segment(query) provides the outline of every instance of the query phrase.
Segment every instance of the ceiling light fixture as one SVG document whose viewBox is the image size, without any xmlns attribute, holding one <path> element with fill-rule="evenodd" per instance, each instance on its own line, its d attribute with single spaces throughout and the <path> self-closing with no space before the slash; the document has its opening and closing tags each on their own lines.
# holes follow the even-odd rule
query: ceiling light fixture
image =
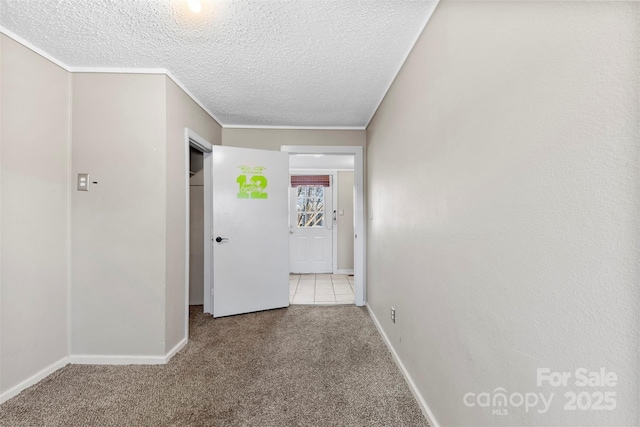
<svg viewBox="0 0 640 427">
<path fill-rule="evenodd" d="M 202 7 L 201 6 L 200 0 L 187 0 L 188 5 L 192 12 L 197 13 L 199 13 L 200 12 Z"/>
</svg>

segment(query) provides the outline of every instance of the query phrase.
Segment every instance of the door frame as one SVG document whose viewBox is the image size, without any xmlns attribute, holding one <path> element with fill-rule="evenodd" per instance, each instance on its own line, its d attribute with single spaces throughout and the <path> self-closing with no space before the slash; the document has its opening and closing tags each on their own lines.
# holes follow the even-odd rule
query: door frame
<svg viewBox="0 0 640 427">
<path fill-rule="evenodd" d="M 338 180 L 338 170 L 334 169 L 289 168 L 289 187 L 292 180 L 290 180 L 292 175 L 331 175 L 332 197 L 332 208 L 336 208 L 338 201 L 338 194 L 337 190 Z M 337 244 L 338 234 L 337 221 L 333 223 L 333 212 L 331 212 L 332 224 L 332 273 L 337 275 Z M 290 217 L 289 220 L 291 220 L 291 212 L 289 212 Z M 290 202 L 289 208 L 291 208 L 291 204 Z M 290 252 L 291 250 L 291 244 L 290 246 Z M 290 269 L 291 271 L 291 264 Z"/>
<path fill-rule="evenodd" d="M 185 205 L 186 209 L 185 232 L 186 241 L 185 248 L 185 285 L 186 289 L 185 302 L 186 306 L 185 321 L 185 336 L 188 337 L 189 312 L 189 280 L 190 274 L 189 269 L 190 235 L 190 177 L 189 173 L 190 167 L 190 148 L 194 148 L 203 154 L 203 176 L 204 208 L 204 246 L 203 250 L 204 258 L 204 278 L 203 282 L 204 290 L 203 296 L 204 304 L 204 313 L 212 313 L 212 258 L 211 235 L 213 209 L 212 204 L 212 144 L 189 128 L 185 128 Z"/>
<path fill-rule="evenodd" d="M 361 146 L 293 146 L 283 145 L 280 150 L 293 154 L 323 154 L 354 155 L 354 188 L 356 195 L 355 199 L 354 212 L 355 221 L 354 228 L 354 273 L 355 305 L 360 306 L 364 306 L 366 302 L 366 255 L 365 251 L 366 243 L 365 216 L 364 160 L 364 148 Z"/>
</svg>

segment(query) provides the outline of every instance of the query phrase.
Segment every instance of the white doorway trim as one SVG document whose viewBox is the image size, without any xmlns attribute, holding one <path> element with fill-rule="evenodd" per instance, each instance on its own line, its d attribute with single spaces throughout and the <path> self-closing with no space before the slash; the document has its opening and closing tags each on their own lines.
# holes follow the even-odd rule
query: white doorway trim
<svg viewBox="0 0 640 427">
<path fill-rule="evenodd" d="M 212 253 L 211 240 L 212 216 L 213 212 L 212 207 L 212 145 L 205 139 L 194 132 L 190 128 L 185 128 L 185 169 L 186 173 L 185 180 L 185 205 L 186 209 L 185 234 L 186 238 L 185 247 L 185 304 L 186 308 L 185 331 L 185 337 L 188 338 L 189 310 L 189 274 L 190 224 L 190 191 L 189 187 L 190 181 L 190 148 L 194 148 L 203 154 L 203 163 L 204 219 L 204 246 L 203 250 L 204 256 L 204 313 L 211 313 L 212 309 Z"/>
<path fill-rule="evenodd" d="M 299 154 L 354 155 L 354 188 L 356 196 L 355 200 L 354 213 L 355 220 L 354 229 L 354 273 L 355 305 L 364 307 L 366 299 L 366 292 L 365 285 L 366 281 L 365 272 L 366 274 L 365 265 L 366 260 L 365 251 L 366 238 L 364 224 L 365 217 L 364 194 L 364 174 L 363 147 L 359 146 L 281 146 L 281 151 L 289 152 L 291 154 Z"/>
<path fill-rule="evenodd" d="M 338 170 L 334 169 L 317 169 L 295 168 L 289 168 L 289 174 L 290 178 L 289 183 L 290 184 L 292 175 L 327 175 L 331 176 L 332 210 L 329 212 L 332 226 L 332 274 L 338 274 L 337 267 L 338 260 L 337 253 L 338 230 L 337 221 L 334 221 L 334 211 L 338 203 Z M 291 217 L 291 211 L 290 213 L 290 219 Z"/>
</svg>

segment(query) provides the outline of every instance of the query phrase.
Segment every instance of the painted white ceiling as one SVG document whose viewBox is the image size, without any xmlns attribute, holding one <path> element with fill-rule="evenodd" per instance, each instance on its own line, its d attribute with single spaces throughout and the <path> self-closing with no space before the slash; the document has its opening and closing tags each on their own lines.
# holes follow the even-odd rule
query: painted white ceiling
<svg viewBox="0 0 640 427">
<path fill-rule="evenodd" d="M 202 11 L 197 15 L 190 11 L 185 0 L 0 0 L 0 25 L 71 67 L 165 68 L 214 115 L 223 126 L 348 127 L 362 128 L 366 126 L 437 3 L 433 0 L 226 0 L 202 0 Z"/>
</svg>

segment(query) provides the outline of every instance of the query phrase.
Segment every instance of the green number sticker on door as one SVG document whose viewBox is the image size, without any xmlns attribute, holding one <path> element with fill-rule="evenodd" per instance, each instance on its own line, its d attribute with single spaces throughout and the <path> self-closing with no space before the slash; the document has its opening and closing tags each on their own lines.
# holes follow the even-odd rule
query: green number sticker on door
<svg viewBox="0 0 640 427">
<path fill-rule="evenodd" d="M 268 180 L 263 174 L 266 168 L 261 166 L 254 167 L 242 166 L 239 167 L 243 173 L 237 177 L 236 181 L 239 186 L 239 191 L 237 194 L 237 198 L 242 199 L 265 199 L 269 196 L 265 190 L 267 186 Z M 249 178 L 247 177 L 253 175 Z"/>
</svg>

